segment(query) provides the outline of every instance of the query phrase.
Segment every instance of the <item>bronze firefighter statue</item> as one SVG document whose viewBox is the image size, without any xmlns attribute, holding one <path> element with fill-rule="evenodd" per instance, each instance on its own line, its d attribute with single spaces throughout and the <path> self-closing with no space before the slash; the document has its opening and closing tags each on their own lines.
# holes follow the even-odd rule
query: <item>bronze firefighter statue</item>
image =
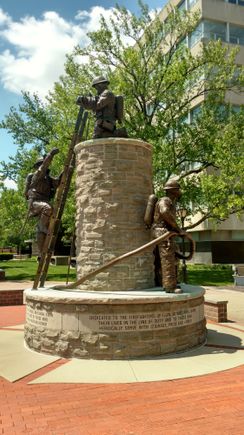
<svg viewBox="0 0 244 435">
<path fill-rule="evenodd" d="M 109 82 L 110 81 L 103 77 L 98 77 L 92 81 L 92 86 L 97 90 L 97 96 L 93 97 L 79 96 L 76 102 L 79 106 L 80 105 L 86 109 L 91 110 L 95 113 L 95 118 L 96 118 L 93 136 L 93 138 L 120 137 L 127 137 L 127 134 L 125 128 L 116 128 L 116 120 L 121 124 L 123 119 L 123 96 L 115 96 L 112 91 L 108 89 Z"/>
<path fill-rule="evenodd" d="M 178 225 L 176 219 L 176 203 L 181 195 L 180 184 L 174 179 L 168 181 L 164 187 L 167 196 L 157 200 L 154 194 L 150 196 L 148 205 L 149 209 L 153 210 L 153 214 L 152 221 L 153 219 L 152 227 L 153 237 L 156 238 L 168 232 L 183 234 L 181 229 Z M 167 293 L 181 293 L 182 291 L 180 287 L 177 283 L 178 257 L 177 248 L 173 237 L 171 237 L 159 244 L 158 249 L 160 258 L 161 274 L 162 286 Z M 145 223 L 147 223 L 148 216 L 145 214 Z"/>
<path fill-rule="evenodd" d="M 38 159 L 34 166 L 35 171 L 27 175 L 25 190 L 25 196 L 29 204 L 28 217 L 37 217 L 38 219 L 36 231 L 39 256 L 42 254 L 42 251 L 48 229 L 50 219 L 52 212 L 52 205 L 49 203 L 54 196 L 57 188 L 59 186 L 62 174 L 56 178 L 50 176 L 49 172 L 50 172 L 49 168 L 54 156 L 60 151 L 56 148 L 53 148 L 50 153 L 42 158 Z"/>
</svg>

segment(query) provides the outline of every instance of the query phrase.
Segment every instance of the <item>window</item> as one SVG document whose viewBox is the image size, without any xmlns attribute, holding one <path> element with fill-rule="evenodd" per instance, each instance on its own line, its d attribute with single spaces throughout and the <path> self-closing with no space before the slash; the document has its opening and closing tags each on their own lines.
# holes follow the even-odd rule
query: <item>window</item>
<svg viewBox="0 0 244 435">
<path fill-rule="evenodd" d="M 192 122 L 196 120 L 199 115 L 201 115 L 201 109 L 202 111 L 201 105 L 197 105 L 199 106 L 195 106 L 190 112 L 190 122 Z"/>
<path fill-rule="evenodd" d="M 234 113 L 239 113 L 241 111 L 241 107 L 237 105 L 232 105 L 231 107 Z"/>
<path fill-rule="evenodd" d="M 179 119 L 179 124 L 190 124 L 190 116 L 189 111 L 187 114 Z"/>
<path fill-rule="evenodd" d="M 208 39 L 210 39 L 226 41 L 226 27 L 227 29 L 226 23 L 207 21 L 209 20 L 205 20 L 201 22 L 191 34 L 189 38 L 189 45 L 190 49 L 192 47 L 204 37 Z"/>
<path fill-rule="evenodd" d="M 233 44 L 235 44 L 244 45 L 244 27 L 237 26 L 232 24 L 230 24 L 229 27 L 229 42 Z"/>
<path fill-rule="evenodd" d="M 232 4 L 236 4 L 239 5 L 244 6 L 244 0 L 228 0 L 228 2 Z"/>
<path fill-rule="evenodd" d="M 238 240 L 243 241 L 244 239 L 244 231 L 240 230 L 233 230 L 232 233 L 232 240 Z"/>
<path fill-rule="evenodd" d="M 153 104 L 149 103 L 146 105 L 146 112 L 147 116 L 151 116 L 153 112 Z"/>
<path fill-rule="evenodd" d="M 203 22 L 202 22 L 200 23 L 199 23 L 195 30 L 190 34 L 189 39 L 189 48 L 192 48 L 196 43 L 200 41 L 203 36 Z"/>
<path fill-rule="evenodd" d="M 188 8 L 189 10 L 196 4 L 198 0 L 188 0 Z"/>
<path fill-rule="evenodd" d="M 185 37 L 178 43 L 177 48 L 178 49 L 179 49 L 183 47 L 188 47 L 188 42 L 187 37 Z"/>
<path fill-rule="evenodd" d="M 205 20 L 204 23 L 204 37 L 210 39 L 226 41 L 226 27 L 227 29 L 226 23 L 216 22 Z"/>
<path fill-rule="evenodd" d="M 181 2 L 180 3 L 177 7 L 180 12 L 186 10 L 186 1 L 184 0 Z"/>
<path fill-rule="evenodd" d="M 184 0 L 180 2 L 177 7 L 179 11 L 189 10 L 199 1 L 197 0 Z"/>
<path fill-rule="evenodd" d="M 229 41 L 227 41 L 227 23 L 210 21 L 211 20 L 205 20 L 200 22 L 196 28 L 189 36 L 189 48 L 191 48 L 196 44 L 203 38 L 218 40 L 235 44 L 244 45 L 244 27 L 232 24 L 229 24 Z"/>
</svg>

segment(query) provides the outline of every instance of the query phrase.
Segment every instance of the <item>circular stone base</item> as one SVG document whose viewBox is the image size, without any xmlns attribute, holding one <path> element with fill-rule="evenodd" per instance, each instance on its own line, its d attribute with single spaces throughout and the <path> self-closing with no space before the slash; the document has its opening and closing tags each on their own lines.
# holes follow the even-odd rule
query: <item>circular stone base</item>
<svg viewBox="0 0 244 435">
<path fill-rule="evenodd" d="M 200 287 L 184 285 L 182 294 L 166 294 L 160 287 L 141 291 L 119 292 L 107 292 L 61 291 L 49 289 L 29 290 L 25 291 L 27 311 L 25 329 L 25 340 L 28 347 L 38 352 L 69 358 L 114 359 L 125 359 L 134 357 L 155 356 L 178 352 L 192 348 L 205 342 L 206 336 L 206 324 L 204 316 L 204 290 Z"/>
</svg>

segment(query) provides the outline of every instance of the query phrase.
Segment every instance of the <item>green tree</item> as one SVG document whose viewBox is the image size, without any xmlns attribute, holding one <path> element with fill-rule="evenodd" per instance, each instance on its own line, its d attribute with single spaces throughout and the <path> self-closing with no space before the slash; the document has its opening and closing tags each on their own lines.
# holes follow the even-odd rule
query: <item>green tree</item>
<svg viewBox="0 0 244 435">
<path fill-rule="evenodd" d="M 218 221 L 227 218 L 229 214 L 241 211 L 244 206 L 243 186 L 244 182 L 244 149 L 243 126 L 244 114 L 243 107 L 237 114 L 226 101 L 226 93 L 230 90 L 243 93 L 243 68 L 235 65 L 236 49 L 231 49 L 220 41 L 212 41 L 203 44 L 197 54 L 193 54 L 184 42 L 194 29 L 199 18 L 198 14 L 182 13 L 173 8 L 164 24 L 158 16 L 152 19 L 147 7 L 143 4 L 141 17 L 132 16 L 125 8 L 118 8 L 109 24 L 102 18 L 100 31 L 90 33 L 91 44 L 84 49 L 76 48 L 76 54 L 88 56 L 92 62 L 102 64 L 117 92 L 125 95 L 126 103 L 126 125 L 130 136 L 140 138 L 154 144 L 154 180 L 155 190 L 160 192 L 162 184 L 170 177 L 177 176 L 181 179 L 184 186 L 184 205 L 191 209 L 190 213 L 197 216 L 201 211 L 201 218 L 195 221 L 194 226 L 200 221 L 211 217 Z M 201 101 L 201 109 L 197 116 L 193 116 L 192 106 Z M 191 115 L 193 119 L 191 123 L 185 121 Z"/>
<path fill-rule="evenodd" d="M 8 189 L 2 186 L 0 190 L 0 246 L 17 246 L 19 247 L 24 246 L 24 240 L 28 239 L 30 235 L 34 230 L 32 221 L 25 222 L 26 216 L 27 214 L 25 201 L 22 195 L 16 190 L 12 189 Z"/>
<path fill-rule="evenodd" d="M 77 95 L 90 93 L 92 77 L 102 73 L 109 77 L 112 89 L 117 93 L 125 96 L 125 123 L 130 137 L 140 138 L 153 144 L 154 152 L 154 186 L 158 193 L 168 177 L 179 176 L 184 187 L 184 205 L 191 208 L 191 214 L 196 215 L 201 212 L 201 220 L 212 217 L 216 220 L 226 219 L 228 215 L 242 210 L 244 206 L 243 183 L 244 171 L 243 108 L 238 113 L 225 101 L 226 92 L 230 90 L 237 92 L 243 91 L 243 69 L 235 65 L 236 49 L 231 49 L 220 41 L 211 41 L 207 44 L 203 44 L 200 51 L 193 55 L 184 42 L 196 26 L 199 19 L 197 14 L 181 13 L 173 8 L 164 24 L 158 16 L 152 18 L 147 6 L 141 4 L 141 16 L 135 16 L 124 8 L 118 7 L 108 23 L 102 16 L 99 31 L 89 33 L 90 43 L 86 48 L 76 47 L 72 55 L 67 58 L 64 74 L 56 84 L 47 99 L 47 103 L 43 105 L 36 96 L 23 95 L 26 106 L 11 111 L 1 126 L 12 132 L 19 145 L 18 151 L 21 155 L 8 165 L 3 166 L 3 174 L 23 180 L 23 175 L 39 150 L 47 150 L 57 145 L 61 151 L 54 163 L 54 170 L 59 171 L 73 130 L 77 109 L 75 102 Z M 70 212 L 74 209 L 71 197 L 65 218 L 66 226 L 70 230 L 72 223 Z M 191 109 L 196 102 L 201 102 L 201 109 L 197 114 Z M 28 143 L 32 143 L 31 154 L 24 146 Z M 191 115 L 192 123 L 186 122 Z M 89 60 L 84 65 L 83 59 Z M 45 125 L 49 126 L 47 134 Z"/>
</svg>

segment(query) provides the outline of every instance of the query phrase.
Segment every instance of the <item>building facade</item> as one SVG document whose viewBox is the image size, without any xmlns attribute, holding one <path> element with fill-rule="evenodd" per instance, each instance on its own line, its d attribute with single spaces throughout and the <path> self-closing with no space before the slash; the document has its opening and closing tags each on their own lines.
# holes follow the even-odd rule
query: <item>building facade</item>
<svg viewBox="0 0 244 435">
<path fill-rule="evenodd" d="M 169 6 L 177 7 L 179 10 L 200 11 L 200 17 L 199 22 L 192 34 L 187 37 L 185 42 L 190 49 L 194 52 L 200 50 L 201 43 L 210 39 L 223 41 L 223 43 L 233 46 L 238 46 L 239 50 L 236 59 L 237 65 L 244 65 L 244 0 L 172 0 L 160 11 L 160 18 L 165 21 L 169 12 Z M 196 253 L 194 257 L 194 262 L 199 263 L 244 263 L 244 215 L 240 217 L 233 215 L 219 225 L 214 225 L 209 221 L 205 221 L 196 227 L 191 232 L 196 244 Z M 232 92 L 226 93 L 226 101 L 232 104 L 238 109 L 239 106 L 244 104 L 244 95 Z M 198 101 L 196 101 L 191 114 L 189 114 L 189 123 L 193 112 L 199 107 L 204 97 L 203 95 Z"/>
</svg>

